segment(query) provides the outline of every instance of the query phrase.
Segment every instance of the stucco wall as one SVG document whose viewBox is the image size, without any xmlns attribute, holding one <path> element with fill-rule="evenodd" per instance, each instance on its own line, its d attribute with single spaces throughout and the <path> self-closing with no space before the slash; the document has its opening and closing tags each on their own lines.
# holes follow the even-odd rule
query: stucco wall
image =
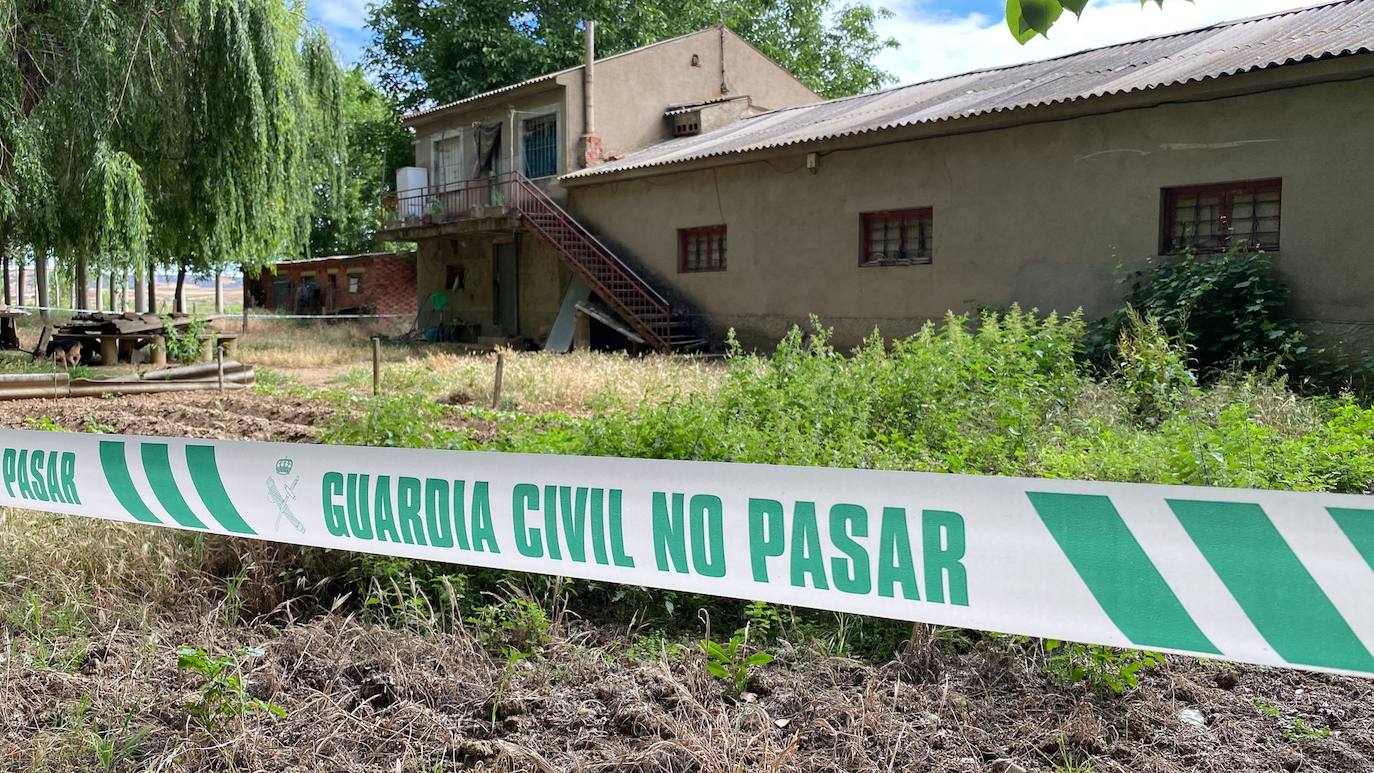
<svg viewBox="0 0 1374 773">
<path fill-rule="evenodd" d="M 628 152 L 671 137 L 670 128 L 662 113 L 671 105 L 705 101 L 722 97 L 720 67 L 722 47 L 726 63 L 726 82 L 732 95 L 749 95 L 755 107 L 772 109 L 817 101 L 818 97 L 796 79 L 727 29 L 723 42 L 718 30 L 710 29 L 597 61 L 595 72 L 595 128 L 607 155 Z M 461 132 L 463 139 L 465 177 L 470 177 L 476 157 L 474 123 L 503 122 L 500 171 L 520 168 L 520 121 L 532 111 L 541 113 L 554 106 L 559 115 L 560 173 L 582 168 L 581 138 L 585 131 L 582 68 L 577 67 L 549 81 L 477 100 L 473 103 L 414 120 L 416 164 L 433 172 L 432 151 L 434 141 Z M 545 188 L 561 197 L 561 188 L 551 181 Z M 700 66 L 690 64 L 695 53 Z M 512 164 L 512 139 L 515 155 Z"/>
<path fill-rule="evenodd" d="M 696 103 L 720 98 L 722 41 L 719 30 L 710 29 L 655 45 L 632 54 L 601 61 L 595 67 L 595 126 L 607 155 L 622 154 L 672 137 L 670 127 L 662 113 L 669 105 Z M 788 73 L 727 29 L 723 40 L 725 79 L 730 95 L 749 95 L 753 104 L 769 110 L 818 101 L 818 97 Z M 693 55 L 698 56 L 698 66 L 691 65 Z"/>
<path fill-rule="evenodd" d="M 558 257 L 542 240 L 530 234 L 475 234 L 419 242 L 417 266 L 421 330 L 442 323 L 460 322 L 480 325 L 480 336 L 497 336 L 500 332 L 496 314 L 494 271 L 494 250 L 497 243 L 515 241 L 517 248 L 518 335 L 540 344 L 547 337 L 570 279 L 570 273 Z M 446 279 L 450 265 L 463 267 L 464 287 L 455 291 L 446 286 Z M 434 312 L 428 298 L 435 292 L 443 292 L 450 302 L 442 312 Z"/>
<path fill-rule="evenodd" d="M 717 331 L 734 325 L 747 343 L 766 345 L 813 312 L 835 328 L 841 343 L 854 343 L 876 325 L 888 336 L 902 335 L 945 313 L 1011 304 L 1100 315 L 1118 304 L 1117 266 L 1134 267 L 1158 251 L 1162 187 L 1278 177 L 1283 179 L 1282 248 L 1275 261 L 1292 283 L 1296 313 L 1368 336 L 1373 329 L 1374 227 L 1365 193 L 1374 174 L 1374 146 L 1367 131 L 1374 119 L 1374 82 L 1366 79 L 1042 123 L 1020 127 L 827 152 L 824 145 L 805 146 L 750 163 L 571 187 L 571 208 L 634 259 L 670 282 Z M 934 262 L 929 266 L 859 267 L 860 212 L 905 207 L 934 207 Z M 677 274 L 676 228 L 717 223 L 728 225 L 728 271 L 718 273 Z M 805 152 L 822 150 L 816 174 L 805 169 Z"/>
<path fill-rule="evenodd" d="M 490 334 L 493 328 L 493 312 L 492 237 L 487 235 L 425 240 L 418 243 L 417 262 L 417 284 L 420 326 L 422 330 L 443 322 L 447 323 L 458 321 L 483 325 L 484 334 Z M 445 283 L 449 265 L 461 266 L 464 271 L 464 288 L 456 291 L 450 290 Z M 434 311 L 429 298 L 436 292 L 442 292 L 448 297 L 448 304 L 442 312 Z"/>
</svg>

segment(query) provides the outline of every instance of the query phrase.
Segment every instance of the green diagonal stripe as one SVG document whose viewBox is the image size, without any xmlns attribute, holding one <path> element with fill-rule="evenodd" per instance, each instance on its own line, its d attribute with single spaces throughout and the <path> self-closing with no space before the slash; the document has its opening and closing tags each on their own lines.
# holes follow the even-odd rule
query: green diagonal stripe
<svg viewBox="0 0 1374 773">
<path fill-rule="evenodd" d="M 251 535 L 255 534 L 238 512 L 227 494 L 218 470 L 213 447 L 204 445 L 187 445 L 186 450 L 186 457 L 193 485 L 212 516 L 227 530 L 233 533 Z"/>
<path fill-rule="evenodd" d="M 1127 527 L 1107 496 L 1027 492 L 1028 497 L 1044 523 L 1106 614 L 1128 639 L 1136 645 L 1214 654 L 1221 654 L 1195 623 Z"/>
<path fill-rule="evenodd" d="M 1339 508 L 1326 508 L 1333 518 L 1369 566 L 1374 570 L 1374 510 Z"/>
<path fill-rule="evenodd" d="M 1294 664 L 1369 672 L 1374 671 L 1374 660 L 1259 505 L 1250 503 L 1167 500 L 1175 515 L 1259 632 L 1280 656 Z"/>
<path fill-rule="evenodd" d="M 128 467 L 125 455 L 125 443 L 116 441 L 101 441 L 99 445 L 99 454 L 102 470 L 111 489 L 117 500 L 131 516 L 140 521 L 157 524 L 161 522 L 144 503 L 134 486 Z"/>
<path fill-rule="evenodd" d="M 177 523 L 184 527 L 202 529 L 206 528 L 204 524 L 193 512 L 180 492 L 171 469 L 167 444 L 143 443 L 141 447 L 141 457 L 144 469 L 155 497 Z"/>
</svg>

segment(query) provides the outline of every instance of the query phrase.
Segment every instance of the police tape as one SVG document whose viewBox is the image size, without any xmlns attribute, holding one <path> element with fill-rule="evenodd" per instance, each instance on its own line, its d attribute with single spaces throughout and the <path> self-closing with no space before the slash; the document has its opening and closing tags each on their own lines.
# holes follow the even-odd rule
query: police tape
<svg viewBox="0 0 1374 773">
<path fill-rule="evenodd" d="M 636 585 L 984 630 L 1211 657 L 1277 666 L 1374 676 L 1374 497 L 1367 496 L 696 462 L 220 441 L 0 430 L 0 505 L 323 547 Z"/>
</svg>

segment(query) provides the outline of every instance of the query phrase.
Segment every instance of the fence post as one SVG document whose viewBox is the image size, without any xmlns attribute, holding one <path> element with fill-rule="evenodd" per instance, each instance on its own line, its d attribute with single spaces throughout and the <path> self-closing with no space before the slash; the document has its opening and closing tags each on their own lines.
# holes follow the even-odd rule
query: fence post
<svg viewBox="0 0 1374 773">
<path fill-rule="evenodd" d="M 217 339 L 212 339 L 214 342 L 216 357 L 218 380 L 218 391 L 223 394 L 225 387 L 224 374 L 223 351 Z"/>
<path fill-rule="evenodd" d="M 502 388 L 504 365 L 504 354 L 498 352 L 495 369 L 494 385 L 492 396 L 492 408 L 495 409 L 499 408 Z"/>
<path fill-rule="evenodd" d="M 372 339 L 372 355 L 373 373 L 372 384 L 374 397 L 379 396 L 380 392 L 381 372 L 381 357 L 380 336 L 374 336 Z"/>
</svg>

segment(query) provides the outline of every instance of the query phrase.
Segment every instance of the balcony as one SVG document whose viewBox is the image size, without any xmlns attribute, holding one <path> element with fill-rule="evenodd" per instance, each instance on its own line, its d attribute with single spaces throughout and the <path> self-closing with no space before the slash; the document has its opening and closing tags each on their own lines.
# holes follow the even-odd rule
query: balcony
<svg viewBox="0 0 1374 773">
<path fill-rule="evenodd" d="M 385 194 L 382 199 L 383 221 L 378 237 L 385 240 L 410 241 L 452 234 L 517 230 L 520 226 L 519 210 L 515 204 L 523 192 L 518 173 L 506 173 L 501 175 L 442 186 Z"/>
</svg>

